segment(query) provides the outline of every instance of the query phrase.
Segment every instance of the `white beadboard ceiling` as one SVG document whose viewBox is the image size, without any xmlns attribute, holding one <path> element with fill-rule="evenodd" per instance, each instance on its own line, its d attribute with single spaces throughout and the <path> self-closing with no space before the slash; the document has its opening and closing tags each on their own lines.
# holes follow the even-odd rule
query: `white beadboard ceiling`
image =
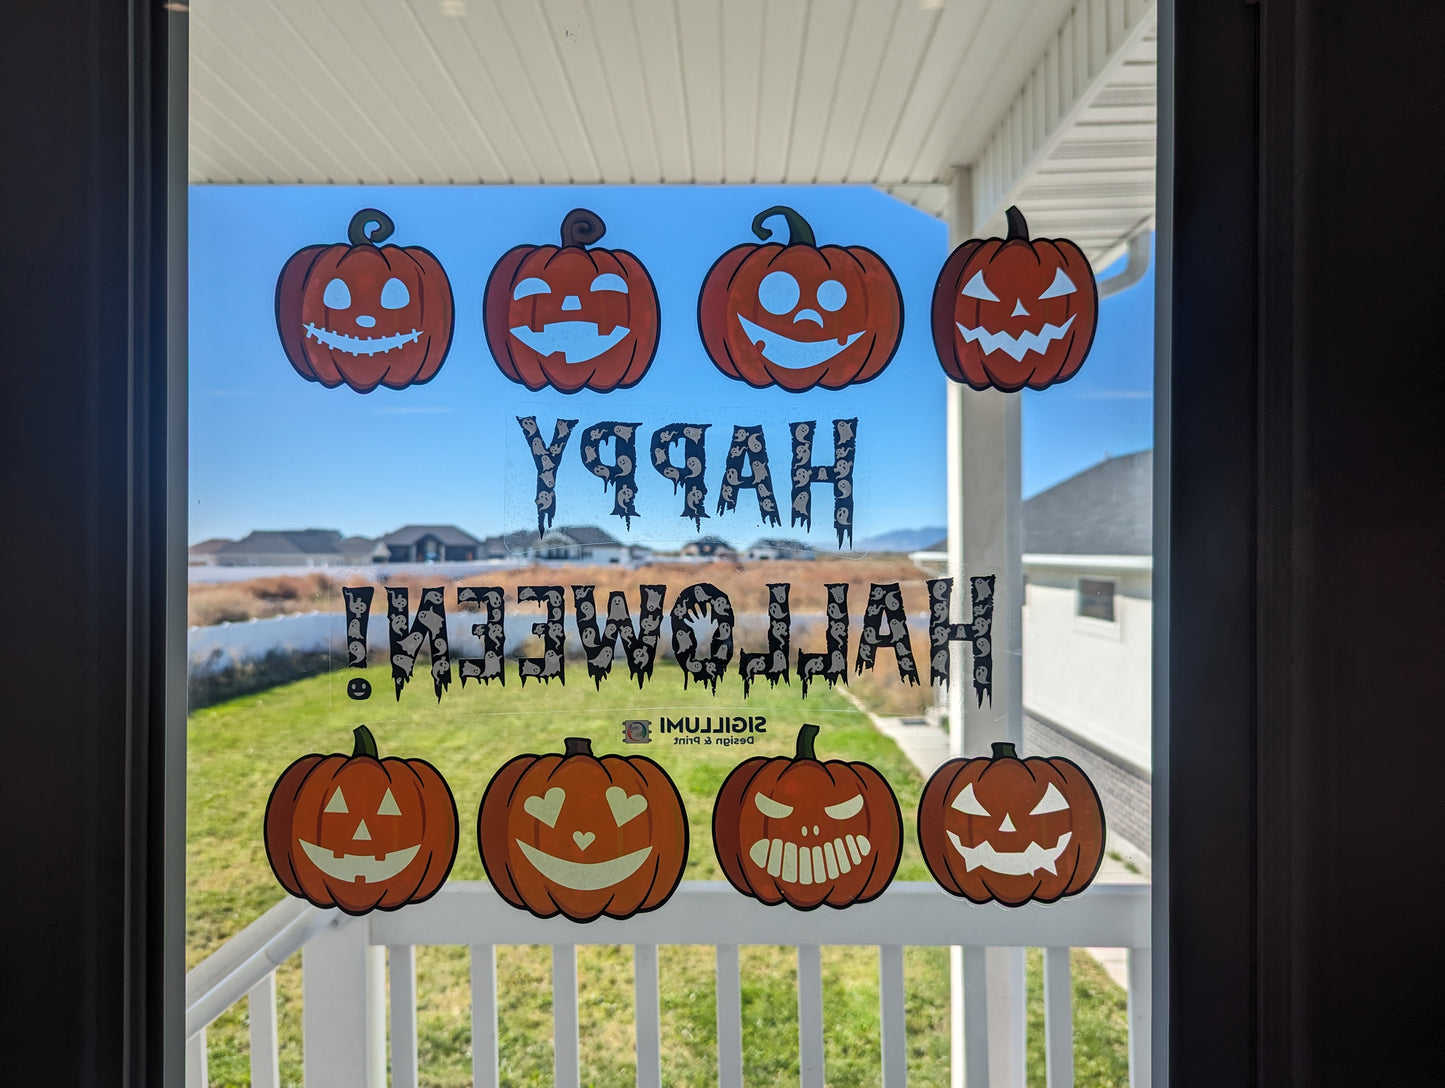
<svg viewBox="0 0 1445 1088">
<path fill-rule="evenodd" d="M 1097 258 L 1120 251 L 1128 236 L 1152 222 L 1154 199 L 1155 80 L 1154 3 L 1143 0 L 401 0 L 191 0 L 190 178 L 193 183 L 295 184 L 864 183 L 878 186 L 934 214 L 944 214 L 954 166 L 971 167 L 973 220 L 979 230 L 997 228 L 1009 202 L 1023 206 L 1034 234 L 1069 234 Z"/>
</svg>

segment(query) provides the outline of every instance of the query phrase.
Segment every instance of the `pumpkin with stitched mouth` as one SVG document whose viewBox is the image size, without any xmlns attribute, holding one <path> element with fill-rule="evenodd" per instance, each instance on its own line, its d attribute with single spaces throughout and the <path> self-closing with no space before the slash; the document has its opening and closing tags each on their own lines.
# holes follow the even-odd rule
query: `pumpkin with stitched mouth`
<svg viewBox="0 0 1445 1088">
<path fill-rule="evenodd" d="M 918 830 L 923 857 L 936 881 L 949 893 L 979 903 L 996 901 L 1010 907 L 1032 901 L 1048 903 L 1083 891 L 1099 871 L 1105 848 L 1105 821 L 1099 795 L 1081 767 L 1062 757 L 1020 759 L 1012 743 L 994 743 L 991 757 L 950 759 L 937 769 L 926 785 L 919 805 Z"/>
<path fill-rule="evenodd" d="M 543 918 L 561 915 L 579 923 L 603 916 L 620 919 L 661 907 L 678 887 L 688 856 L 688 824 L 679 790 L 659 764 L 643 756 L 594 755 L 588 738 L 566 738 L 563 754 L 519 755 L 503 766 L 488 784 L 479 809 L 477 831 L 483 865 L 494 888 L 508 903 Z"/>
<path fill-rule="evenodd" d="M 449 786 L 435 767 L 423 759 L 379 758 L 376 742 L 365 725 L 355 728 L 353 754 L 305 755 L 291 764 L 278 779 L 268 800 L 264 820 L 265 848 L 273 873 L 288 892 L 319 907 L 337 907 L 348 914 L 361 915 L 374 909 L 391 910 L 430 898 L 445 882 L 456 856 L 459 826 L 456 806 Z"/>
<path fill-rule="evenodd" d="M 815 749 L 819 726 L 806 724 L 799 730 L 795 758 L 754 757 L 738 765 L 723 783 L 714 806 L 713 829 L 715 851 L 726 878 L 737 890 L 768 905 L 784 903 L 803 911 L 825 905 L 838 908 L 875 899 L 890 885 L 901 858 L 903 827 L 898 801 L 886 779 L 868 763 L 838 760 L 819 761 Z"/>
<path fill-rule="evenodd" d="M 393 220 L 377 209 L 362 209 L 350 220 L 347 244 L 309 246 L 298 251 L 286 263 L 277 282 L 275 301 L 276 328 L 289 361 L 301 376 L 330 388 L 344 384 L 361 394 L 383 385 L 394 390 L 425 383 L 436 375 L 449 352 L 454 328 L 453 292 L 445 272 L 435 256 L 420 246 L 382 245 L 394 232 Z"/>
<path fill-rule="evenodd" d="M 1006 392 L 1043 388 L 1066 381 L 1078 372 L 1091 348 L 1097 323 L 1098 293 L 1094 274 L 1081 248 L 1067 239 L 1029 239 L 1027 221 L 1016 206 L 1007 210 L 1008 231 L 1005 238 L 971 239 L 959 245 L 948 258 L 936 282 L 932 303 L 932 332 L 938 359 L 949 378 L 979 390 L 994 388 Z"/>
<path fill-rule="evenodd" d="M 751 228 L 762 244 L 741 244 L 723 254 L 707 273 L 698 301 L 698 327 L 708 356 L 724 374 L 759 388 L 775 385 L 790 392 L 804 392 L 817 386 L 834 390 L 872 380 L 888 366 L 899 346 L 903 322 L 903 299 L 893 272 L 878 254 L 863 246 L 817 245 L 813 229 L 796 210 L 777 205 L 756 215 Z M 784 218 L 789 230 L 788 243 L 770 242 L 773 233 L 764 222 L 775 215 Z"/>
<path fill-rule="evenodd" d="M 656 287 L 642 262 L 630 252 L 599 247 L 607 228 L 597 213 L 578 208 L 568 213 L 561 226 L 561 245 L 518 245 L 502 256 L 491 272 L 484 292 L 483 323 L 488 346 L 501 372 L 534 392 L 548 386 L 567 394 L 587 388 L 601 393 L 636 385 L 646 373 L 656 354 L 660 332 L 660 310 Z"/>
</svg>

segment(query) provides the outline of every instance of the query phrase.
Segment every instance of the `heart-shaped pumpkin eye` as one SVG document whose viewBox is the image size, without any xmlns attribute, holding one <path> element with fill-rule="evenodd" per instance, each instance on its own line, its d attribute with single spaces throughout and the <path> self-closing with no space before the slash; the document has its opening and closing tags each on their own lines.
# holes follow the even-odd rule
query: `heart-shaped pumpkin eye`
<svg viewBox="0 0 1445 1088">
<path fill-rule="evenodd" d="M 647 797 L 641 794 L 629 796 L 622 787 L 612 786 L 605 791 L 605 797 L 616 824 L 620 827 L 644 812 L 648 806 Z"/>
<path fill-rule="evenodd" d="M 552 787 L 542 796 L 528 796 L 522 804 L 525 812 L 554 829 L 565 798 L 565 791 L 560 787 Z"/>
</svg>

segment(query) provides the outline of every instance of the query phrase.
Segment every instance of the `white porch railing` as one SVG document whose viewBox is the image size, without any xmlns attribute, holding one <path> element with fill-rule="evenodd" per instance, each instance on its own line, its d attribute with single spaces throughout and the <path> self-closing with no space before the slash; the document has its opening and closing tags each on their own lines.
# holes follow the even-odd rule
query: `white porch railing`
<svg viewBox="0 0 1445 1088">
<path fill-rule="evenodd" d="M 1068 1088 L 1073 1082 L 1070 947 L 1127 948 L 1130 1088 L 1147 1088 L 1150 1072 L 1150 888 L 1146 885 L 1099 885 L 1058 904 L 1013 909 L 966 904 L 926 882 L 894 884 L 878 901 L 846 909 L 799 912 L 746 899 L 724 882 L 685 882 L 664 908 L 625 923 L 605 919 L 584 926 L 561 919 L 541 920 L 509 906 L 484 882 L 453 882 L 427 903 L 356 919 L 290 899 L 280 903 L 190 972 L 187 978 L 187 1088 L 207 1085 L 205 1026 L 244 996 L 249 1001 L 252 1088 L 279 1088 L 274 970 L 298 949 L 303 951 L 303 1064 L 310 1087 L 385 1088 L 389 1033 L 392 1088 L 416 1088 L 418 1077 L 414 948 L 418 945 L 468 945 L 471 957 L 474 1084 L 479 1088 L 498 1085 L 496 945 L 552 945 L 555 1084 L 560 1088 L 576 1088 L 580 1082 L 577 944 L 634 945 L 637 1084 L 661 1088 L 658 945 L 699 944 L 716 946 L 718 1072 L 720 1086 L 743 1085 L 739 945 L 797 945 L 800 1081 L 803 1088 L 821 1088 L 825 1084 L 821 945 L 878 946 L 880 976 L 881 1084 L 901 1088 L 906 1082 L 904 946 L 964 946 L 964 1006 L 966 1083 L 974 1088 L 989 1084 L 983 954 L 986 946 L 1043 947 L 1046 1050 L 1049 1088 Z M 391 1001 L 390 1030 L 385 1022 L 388 965 Z"/>
</svg>

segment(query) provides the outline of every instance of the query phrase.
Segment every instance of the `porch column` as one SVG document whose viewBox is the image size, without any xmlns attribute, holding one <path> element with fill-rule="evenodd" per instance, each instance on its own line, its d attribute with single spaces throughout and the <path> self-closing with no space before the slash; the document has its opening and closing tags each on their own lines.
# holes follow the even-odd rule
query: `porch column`
<svg viewBox="0 0 1445 1088">
<path fill-rule="evenodd" d="M 1021 604 L 1021 395 L 973 390 L 947 379 L 948 518 L 948 567 L 954 582 L 955 621 L 966 620 L 970 600 L 966 576 L 995 575 L 992 699 L 979 706 L 969 683 L 971 648 L 952 642 L 948 700 L 951 755 L 988 755 L 992 742 L 1022 743 Z M 989 1087 L 1023 1088 L 1025 1071 L 1025 1018 L 1024 949 L 989 948 L 985 955 Z M 982 1088 L 965 1081 L 963 949 L 951 948 L 952 1016 L 952 1085 L 956 1088 Z M 949 209 L 950 247 L 974 235 L 971 170 L 959 166 L 951 177 Z"/>
</svg>

